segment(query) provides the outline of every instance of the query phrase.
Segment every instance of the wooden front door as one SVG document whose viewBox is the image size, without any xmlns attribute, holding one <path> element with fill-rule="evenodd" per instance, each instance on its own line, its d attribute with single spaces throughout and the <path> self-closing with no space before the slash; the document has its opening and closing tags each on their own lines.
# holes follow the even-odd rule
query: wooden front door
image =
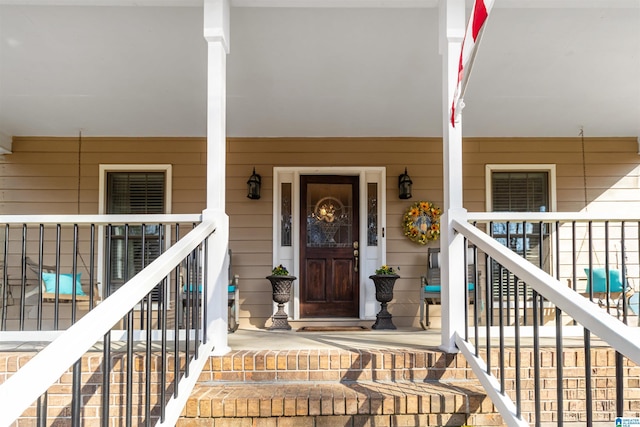
<svg viewBox="0 0 640 427">
<path fill-rule="evenodd" d="M 355 176 L 310 176 L 301 176 L 301 219 L 301 250 L 300 309 L 301 317 L 358 317 L 359 300 L 358 267 L 358 260 L 354 253 L 358 245 L 358 186 L 359 178 Z"/>
</svg>

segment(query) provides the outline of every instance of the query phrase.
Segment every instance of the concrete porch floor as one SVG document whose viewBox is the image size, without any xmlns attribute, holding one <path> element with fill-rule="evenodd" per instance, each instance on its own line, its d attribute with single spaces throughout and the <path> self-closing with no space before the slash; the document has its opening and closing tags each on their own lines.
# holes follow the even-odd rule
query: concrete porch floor
<svg viewBox="0 0 640 427">
<path fill-rule="evenodd" d="M 294 328 L 288 331 L 247 328 L 241 328 L 228 335 L 228 343 L 232 351 L 241 350 L 304 350 L 327 349 L 400 349 L 437 350 L 441 342 L 441 329 L 435 328 L 424 330 L 417 328 L 399 328 L 395 330 L 370 330 L 339 332 L 299 332 Z M 584 343 L 583 336 L 563 336 L 563 345 L 569 347 L 582 347 Z M 544 347 L 555 347 L 556 343 L 555 337 L 549 336 L 540 338 L 540 345 Z M 592 334 L 591 346 L 599 347 L 608 345 Z M 521 344 L 524 348 L 532 344 L 530 339 L 524 339 Z M 513 345 L 513 340 L 508 338 L 504 340 L 507 346 Z M 494 344 L 498 346 L 498 337 L 493 337 Z M 480 337 L 480 342 L 484 344 L 484 338 Z"/>
<path fill-rule="evenodd" d="M 339 332 L 297 332 L 295 328 L 289 331 L 274 331 L 263 329 L 240 329 L 228 335 L 228 343 L 232 350 L 261 350 L 270 349 L 285 350 L 308 349 L 370 349 L 395 348 L 436 349 L 440 344 L 441 338 L 439 329 L 424 330 L 417 328 L 400 328 L 396 330 L 370 330 Z"/>
</svg>

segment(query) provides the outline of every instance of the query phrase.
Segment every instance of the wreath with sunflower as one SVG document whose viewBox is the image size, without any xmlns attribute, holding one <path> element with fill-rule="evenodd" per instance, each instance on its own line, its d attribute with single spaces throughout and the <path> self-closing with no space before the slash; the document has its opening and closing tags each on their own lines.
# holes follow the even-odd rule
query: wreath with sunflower
<svg viewBox="0 0 640 427">
<path fill-rule="evenodd" d="M 410 206 L 403 217 L 403 222 L 404 234 L 411 240 L 419 244 L 425 245 L 428 241 L 437 240 L 440 234 L 440 225 L 439 221 L 441 214 L 441 210 L 431 202 L 423 201 L 419 201 Z"/>
</svg>

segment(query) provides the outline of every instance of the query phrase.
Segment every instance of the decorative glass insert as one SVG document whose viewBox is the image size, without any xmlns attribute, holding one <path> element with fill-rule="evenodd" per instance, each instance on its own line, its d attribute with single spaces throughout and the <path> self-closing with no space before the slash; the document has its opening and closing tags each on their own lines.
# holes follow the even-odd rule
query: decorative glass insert
<svg viewBox="0 0 640 427">
<path fill-rule="evenodd" d="M 353 209 L 352 188 L 350 184 L 308 184 L 307 189 L 306 211 L 307 231 L 307 247 L 322 248 L 338 248 L 351 247 L 353 243 L 353 222 L 352 213 Z"/>
<path fill-rule="evenodd" d="M 291 208 L 292 190 L 292 183 L 282 183 L 281 188 L 281 246 L 292 246 L 292 212 Z"/>
<path fill-rule="evenodd" d="M 377 205 L 377 183 L 368 183 L 367 188 L 367 242 L 368 246 L 378 246 L 378 228 Z"/>
</svg>

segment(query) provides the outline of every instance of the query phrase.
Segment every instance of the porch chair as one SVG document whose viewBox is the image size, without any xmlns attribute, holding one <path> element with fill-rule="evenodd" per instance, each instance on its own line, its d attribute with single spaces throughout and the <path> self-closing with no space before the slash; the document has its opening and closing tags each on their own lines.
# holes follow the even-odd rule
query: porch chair
<svg viewBox="0 0 640 427">
<path fill-rule="evenodd" d="M 580 294 L 587 298 L 590 298 L 591 282 L 593 275 L 593 297 L 600 307 L 616 308 L 618 316 L 622 315 L 623 303 L 623 297 L 627 300 L 627 307 L 631 308 L 632 303 L 631 299 L 635 292 L 629 284 L 627 279 L 622 277 L 622 273 L 619 269 L 609 268 L 609 292 L 607 295 L 607 289 L 606 270 L 604 267 L 596 268 L 591 272 L 589 268 L 584 268 L 587 282 L 585 291 Z"/>
<path fill-rule="evenodd" d="M 180 288 L 181 312 L 179 317 L 183 325 L 187 324 L 186 313 L 187 304 L 191 302 L 193 308 L 193 292 L 198 292 L 197 300 L 200 301 L 200 294 L 202 291 L 202 283 L 201 270 L 197 271 L 193 267 L 188 272 L 184 262 L 181 271 L 181 284 Z M 239 275 L 232 275 L 232 251 L 229 249 L 229 268 L 228 273 L 229 277 L 228 292 L 228 332 L 232 333 L 236 331 L 239 325 L 239 311 L 237 306 L 239 302 Z M 195 255 L 192 255 L 191 264 L 193 266 L 195 259 Z M 186 278 L 187 274 L 190 277 Z"/>
<path fill-rule="evenodd" d="M 420 289 L 420 324 L 423 330 L 427 330 L 430 324 L 429 315 L 429 308 L 430 304 L 440 304 L 441 298 L 440 247 L 429 247 L 427 254 L 427 270 L 426 275 L 421 276 Z M 467 274 L 468 279 L 467 288 L 470 302 L 473 302 L 475 285 L 474 280 L 476 267 L 473 261 L 473 255 L 472 248 L 467 248 Z M 478 272 L 477 279 L 480 283 L 480 272 Z"/>
<path fill-rule="evenodd" d="M 36 280 L 42 288 L 42 302 L 55 302 L 57 293 L 58 302 L 63 303 L 68 303 L 73 302 L 73 294 L 75 285 L 75 298 L 76 302 L 88 304 L 93 296 L 93 304 L 97 305 L 99 301 L 98 283 L 94 283 L 91 291 L 87 288 L 92 285 L 83 285 L 81 282 L 81 272 L 77 272 L 74 279 L 73 273 L 56 273 L 56 266 L 48 265 L 40 265 L 28 257 L 25 260 L 26 265 L 31 272 L 35 273 Z"/>
</svg>

